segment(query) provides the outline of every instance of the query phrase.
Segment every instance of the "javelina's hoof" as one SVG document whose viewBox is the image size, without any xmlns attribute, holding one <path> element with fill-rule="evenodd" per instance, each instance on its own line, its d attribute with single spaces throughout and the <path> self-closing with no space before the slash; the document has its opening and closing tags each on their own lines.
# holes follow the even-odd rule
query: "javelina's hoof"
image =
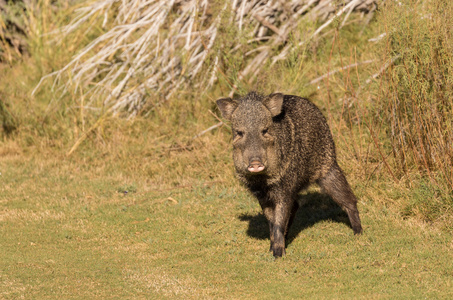
<svg viewBox="0 0 453 300">
<path fill-rule="evenodd" d="M 361 235 L 363 231 L 362 227 L 359 225 L 357 226 L 353 226 L 353 231 L 355 235 Z"/>
<path fill-rule="evenodd" d="M 277 258 L 278 257 L 283 257 L 281 256 L 285 255 L 285 248 L 280 246 L 281 247 L 275 246 L 273 248 L 273 256 Z"/>
</svg>

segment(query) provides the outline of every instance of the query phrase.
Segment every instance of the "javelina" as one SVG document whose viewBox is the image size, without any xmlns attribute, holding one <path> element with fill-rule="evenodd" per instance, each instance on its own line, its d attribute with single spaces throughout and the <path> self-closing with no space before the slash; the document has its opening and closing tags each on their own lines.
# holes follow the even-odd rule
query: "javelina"
<svg viewBox="0 0 453 300">
<path fill-rule="evenodd" d="M 334 142 L 326 120 L 318 108 L 308 100 L 300 97 L 276 93 L 266 96 L 253 92 L 237 100 L 223 98 L 216 101 L 223 117 L 231 122 L 233 134 L 233 158 L 237 176 L 258 200 L 269 223 L 270 233 L 270 250 L 276 258 L 285 254 L 285 238 L 298 209 L 297 194 L 310 184 L 315 183 L 346 211 L 355 234 L 360 234 L 362 230 L 356 199 L 342 171 L 337 163 Z"/>
</svg>

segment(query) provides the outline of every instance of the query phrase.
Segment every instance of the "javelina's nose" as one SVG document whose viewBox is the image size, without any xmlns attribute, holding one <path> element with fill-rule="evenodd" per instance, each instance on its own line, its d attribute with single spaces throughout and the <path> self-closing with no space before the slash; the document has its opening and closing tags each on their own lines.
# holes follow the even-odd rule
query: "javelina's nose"
<svg viewBox="0 0 453 300">
<path fill-rule="evenodd" d="M 248 171 L 252 172 L 253 173 L 260 172 L 264 170 L 265 168 L 264 164 L 262 163 L 260 159 L 256 158 L 252 158 L 248 167 Z"/>
</svg>

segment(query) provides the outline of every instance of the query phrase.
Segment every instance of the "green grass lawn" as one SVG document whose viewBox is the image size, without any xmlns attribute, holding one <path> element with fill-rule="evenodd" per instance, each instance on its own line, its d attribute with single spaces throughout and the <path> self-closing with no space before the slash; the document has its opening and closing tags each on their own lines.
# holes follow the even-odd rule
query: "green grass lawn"
<svg viewBox="0 0 453 300">
<path fill-rule="evenodd" d="M 258 205 L 232 177 L 232 167 L 223 171 L 227 179 L 212 178 L 208 174 L 185 179 L 189 184 L 166 184 L 167 180 L 156 182 L 148 174 L 152 164 L 141 163 L 138 156 L 119 159 L 116 154 L 106 154 L 104 158 L 89 161 L 48 154 L 26 154 L 11 149 L 0 154 L 0 299 L 78 298 L 83 299 L 128 298 L 132 299 L 175 298 L 281 299 L 286 298 L 400 298 L 447 299 L 453 297 L 453 244 L 451 231 L 411 218 L 403 219 L 398 213 L 374 200 L 370 191 L 358 189 L 359 204 L 364 230 L 363 236 L 354 236 L 344 213 L 328 199 L 313 189 L 301 197 L 306 203 L 300 210 L 290 233 L 286 257 L 275 260 L 269 251 L 268 227 Z M 164 170 L 169 178 L 173 176 L 170 170 Z"/>
</svg>

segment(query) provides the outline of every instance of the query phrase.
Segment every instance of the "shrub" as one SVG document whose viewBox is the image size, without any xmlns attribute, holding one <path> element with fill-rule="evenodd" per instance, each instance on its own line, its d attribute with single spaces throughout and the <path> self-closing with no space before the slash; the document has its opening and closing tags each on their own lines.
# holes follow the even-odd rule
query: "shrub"
<svg viewBox="0 0 453 300">
<path fill-rule="evenodd" d="M 450 197 L 453 186 L 453 33 L 453 5 L 451 1 L 436 0 L 422 1 L 410 0 L 406 1 L 386 1 L 379 21 L 384 25 L 387 36 L 386 42 L 381 50 L 385 60 L 394 59 L 394 64 L 387 69 L 380 84 L 380 94 L 374 106 L 375 124 L 383 124 L 388 139 L 393 160 L 394 174 L 399 177 L 406 176 L 414 169 L 427 177 L 444 192 L 444 196 Z"/>
</svg>

